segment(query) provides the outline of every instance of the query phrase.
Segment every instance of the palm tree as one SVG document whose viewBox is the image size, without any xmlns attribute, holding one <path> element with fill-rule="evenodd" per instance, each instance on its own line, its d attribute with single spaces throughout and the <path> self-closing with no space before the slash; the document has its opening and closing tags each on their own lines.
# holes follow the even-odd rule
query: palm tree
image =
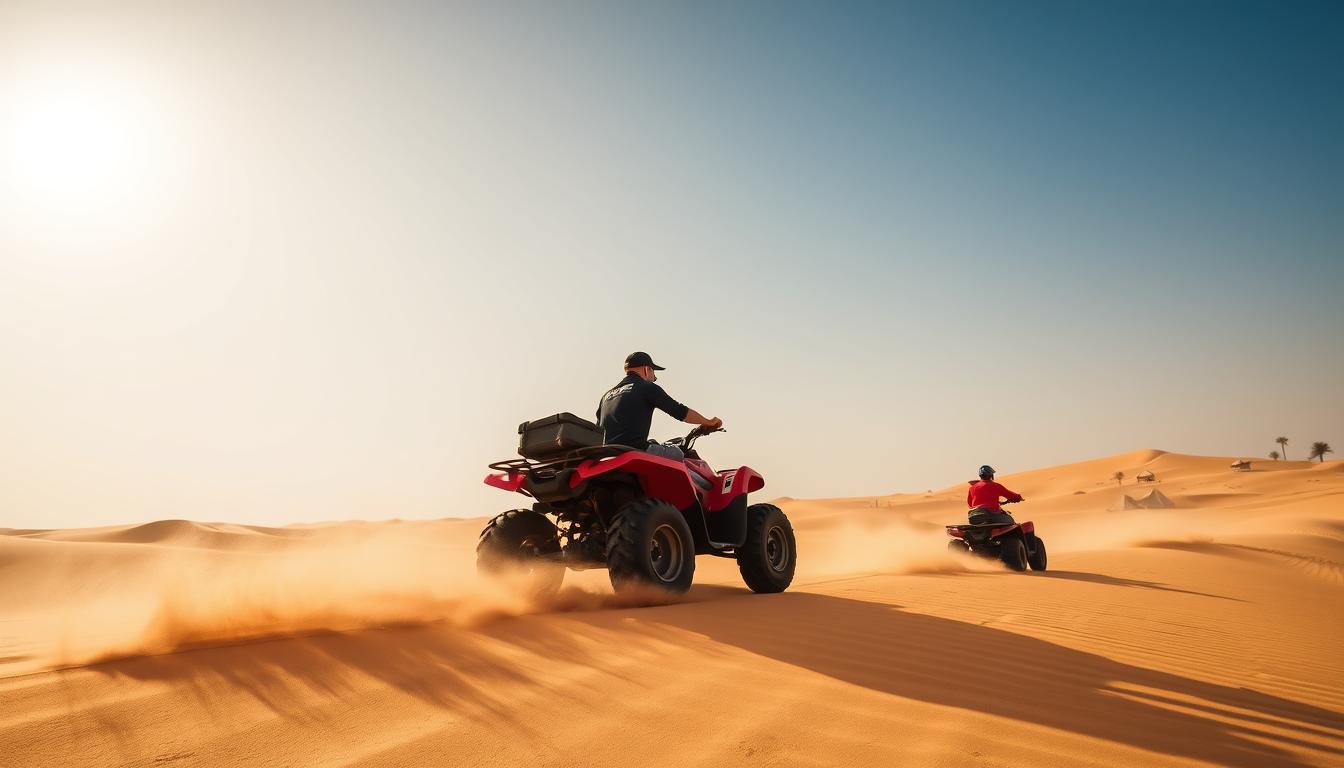
<svg viewBox="0 0 1344 768">
<path fill-rule="evenodd" d="M 1276 461 L 1280 459 L 1280 455 L 1278 451 L 1272 451 L 1268 454 L 1271 459 Z"/>
<path fill-rule="evenodd" d="M 1122 471 L 1118 471 L 1113 475 L 1113 479 L 1117 480 L 1117 485 L 1120 486 L 1125 476 L 1125 475 Z"/>
<path fill-rule="evenodd" d="M 1309 458 L 1317 458 L 1323 463 L 1325 454 L 1333 452 L 1333 450 L 1327 442 L 1314 442 L 1312 445 Z"/>
<path fill-rule="evenodd" d="M 1288 438 L 1283 436 L 1275 438 L 1275 442 L 1279 444 L 1282 450 L 1281 453 L 1282 456 L 1285 461 L 1287 460 L 1286 451 L 1286 446 L 1288 442 Z"/>
</svg>

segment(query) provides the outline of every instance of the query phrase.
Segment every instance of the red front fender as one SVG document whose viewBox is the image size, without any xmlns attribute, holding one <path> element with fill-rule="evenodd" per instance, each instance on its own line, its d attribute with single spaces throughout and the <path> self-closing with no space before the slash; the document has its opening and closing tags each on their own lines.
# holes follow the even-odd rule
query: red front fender
<svg viewBox="0 0 1344 768">
<path fill-rule="evenodd" d="M 719 482 L 706 496 L 706 507 L 708 511 L 715 511 L 725 508 L 738 497 L 761 489 L 765 485 L 764 477 L 749 467 L 743 466 L 735 470 L 719 473 Z"/>
</svg>

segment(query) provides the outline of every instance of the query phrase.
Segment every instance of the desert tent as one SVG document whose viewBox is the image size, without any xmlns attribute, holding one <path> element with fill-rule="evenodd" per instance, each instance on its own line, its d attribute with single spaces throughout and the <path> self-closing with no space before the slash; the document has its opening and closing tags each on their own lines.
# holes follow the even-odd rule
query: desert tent
<svg viewBox="0 0 1344 768">
<path fill-rule="evenodd" d="M 1136 499 L 1128 495 L 1123 495 L 1121 501 L 1123 510 L 1152 509 L 1166 509 L 1175 507 L 1174 503 L 1157 489 L 1153 489 L 1150 493 Z"/>
<path fill-rule="evenodd" d="M 1156 480 L 1155 475 L 1152 471 L 1145 470 L 1136 476 L 1136 482 L 1153 482 Z"/>
<path fill-rule="evenodd" d="M 1138 503 L 1143 507 L 1149 509 L 1161 509 L 1174 508 L 1174 503 L 1159 490 L 1154 488 L 1151 492 L 1138 500 Z"/>
</svg>

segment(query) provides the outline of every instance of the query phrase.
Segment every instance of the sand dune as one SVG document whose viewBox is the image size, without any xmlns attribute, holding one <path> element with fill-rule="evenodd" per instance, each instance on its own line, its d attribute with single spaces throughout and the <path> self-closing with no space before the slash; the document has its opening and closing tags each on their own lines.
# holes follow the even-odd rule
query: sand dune
<svg viewBox="0 0 1344 768">
<path fill-rule="evenodd" d="M 7 766 L 298 765 L 599 765 L 1278 766 L 1344 765 L 1344 610 L 1344 462 L 1254 462 L 1250 472 L 1231 472 L 1232 457 L 1199 457 L 1143 450 L 999 478 L 1029 498 L 1017 514 L 1036 521 L 1050 546 L 1051 571 L 1023 574 L 945 553 L 942 525 L 962 518 L 965 486 L 875 498 L 779 501 L 795 522 L 800 548 L 799 578 L 785 595 L 751 595 L 729 561 L 702 557 L 692 593 L 667 605 L 613 597 L 602 572 L 571 574 L 559 599 L 535 606 L 476 579 L 471 555 L 481 520 L 357 523 L 278 528 L 171 520 L 135 526 L 79 530 L 0 530 L 0 763 Z M 1152 470 L 1176 509 L 1118 511 L 1121 494 L 1147 491 L 1110 476 Z"/>
</svg>

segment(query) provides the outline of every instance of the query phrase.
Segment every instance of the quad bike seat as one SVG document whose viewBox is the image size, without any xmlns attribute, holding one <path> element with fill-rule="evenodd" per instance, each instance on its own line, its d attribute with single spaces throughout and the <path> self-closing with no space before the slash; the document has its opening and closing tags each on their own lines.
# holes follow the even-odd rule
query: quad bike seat
<svg viewBox="0 0 1344 768">
<path fill-rule="evenodd" d="M 973 525 L 991 524 L 1004 525 L 1010 525 L 1015 523 L 1011 515 L 1006 512 L 998 512 L 991 510 L 973 510 L 968 513 L 968 522 Z"/>
</svg>

